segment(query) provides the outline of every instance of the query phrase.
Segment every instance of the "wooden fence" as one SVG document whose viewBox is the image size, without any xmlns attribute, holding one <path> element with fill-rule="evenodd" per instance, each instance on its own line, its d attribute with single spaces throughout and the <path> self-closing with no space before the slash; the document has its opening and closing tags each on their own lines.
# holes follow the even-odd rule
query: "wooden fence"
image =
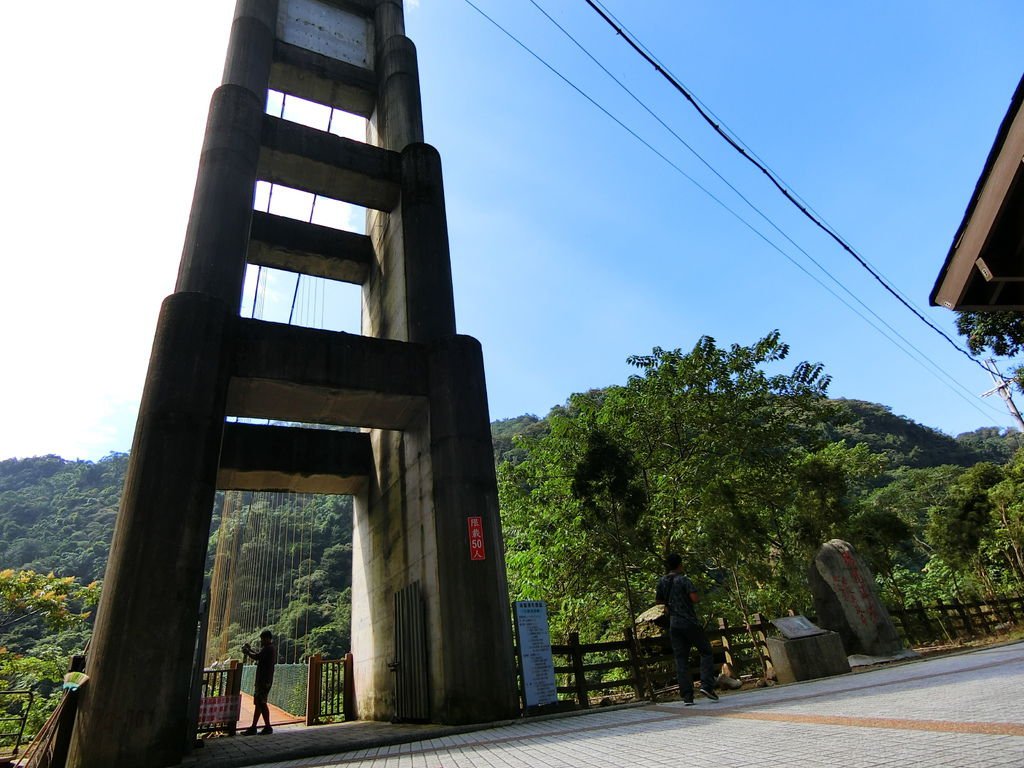
<svg viewBox="0 0 1024 768">
<path fill-rule="evenodd" d="M 356 719 L 356 713 L 353 678 L 353 655 L 349 653 L 342 659 L 324 660 L 319 653 L 311 656 L 308 661 L 307 702 L 305 712 L 306 726 Z"/>
<path fill-rule="evenodd" d="M 667 635 L 638 638 L 627 629 L 621 641 L 581 644 L 577 633 L 572 633 L 567 644 L 552 645 L 552 655 L 555 659 L 556 689 L 560 695 L 570 695 L 579 706 L 589 707 L 593 693 L 604 697 L 622 695 L 624 690 L 639 698 L 646 698 L 676 682 L 674 659 Z M 771 665 L 766 639 L 770 624 L 761 614 L 754 614 L 750 626 L 729 626 L 724 619 L 717 619 L 717 627 L 706 627 L 706 633 L 712 644 L 716 663 L 724 665 L 731 676 L 743 674 L 764 674 L 765 665 Z"/>
<path fill-rule="evenodd" d="M 1018 624 L 1024 621 L 1024 595 L 987 601 L 962 603 L 956 599 L 947 604 L 940 601 L 934 606 L 924 607 L 919 602 L 906 608 L 888 608 L 889 612 L 901 636 L 907 645 L 918 647 L 940 644 L 952 644 L 981 637 L 994 635 L 999 629 Z"/>
<path fill-rule="evenodd" d="M 556 688 L 561 700 L 571 706 L 589 707 L 594 699 L 647 698 L 676 684 L 674 660 L 667 634 L 640 638 L 627 629 L 621 641 L 580 643 L 578 634 L 572 634 L 567 644 L 553 644 L 551 648 L 556 676 Z M 985 602 L 938 604 L 926 608 L 918 605 L 903 609 L 888 609 L 906 645 L 919 647 L 960 642 L 994 634 L 999 630 L 1024 621 L 1024 596 Z M 737 679 L 743 675 L 763 676 L 772 672 L 766 637 L 773 627 L 762 614 L 753 614 L 750 625 L 732 626 L 720 618 L 705 630 L 714 652 L 716 664 L 722 664 L 724 672 Z M 696 680 L 697 667 L 691 657 L 691 671 Z"/>
</svg>

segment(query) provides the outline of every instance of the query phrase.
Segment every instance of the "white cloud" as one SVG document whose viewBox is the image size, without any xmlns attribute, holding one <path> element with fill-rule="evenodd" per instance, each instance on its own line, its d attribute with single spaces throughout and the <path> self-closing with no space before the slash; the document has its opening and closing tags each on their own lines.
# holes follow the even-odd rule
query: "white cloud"
<svg viewBox="0 0 1024 768">
<path fill-rule="evenodd" d="M 47 26 L 46 55 L 40 56 L 38 35 L 13 35 L 0 50 L 0 67 L 9 73 L 24 70 L 24 61 L 34 61 L 31 70 L 7 83 L 6 102 L 19 116 L 0 123 L 0 142 L 11 150 L 5 157 L 5 239 L 0 251 L 0 348 L 6 367 L 0 382 L 0 457 L 58 453 L 70 458 L 98 458 L 112 449 L 128 450 L 161 300 L 173 291 L 210 96 L 219 83 L 234 0 L 180 0 L 173 8 L 115 0 L 98 9 L 84 4 L 60 4 L 61 23 Z M 4 11 L 9 29 L 38 29 L 38 7 L 16 3 Z M 137 30 L 156 28 L 161 35 L 138 35 Z"/>
</svg>

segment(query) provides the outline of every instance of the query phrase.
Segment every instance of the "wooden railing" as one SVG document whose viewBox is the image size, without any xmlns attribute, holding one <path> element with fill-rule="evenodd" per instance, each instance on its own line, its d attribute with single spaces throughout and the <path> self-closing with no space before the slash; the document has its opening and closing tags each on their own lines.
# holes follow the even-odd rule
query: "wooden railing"
<svg viewBox="0 0 1024 768">
<path fill-rule="evenodd" d="M 676 683 L 674 659 L 668 635 L 636 638 L 630 630 L 625 630 L 623 640 L 583 644 L 576 633 L 571 634 L 568 643 L 552 645 L 551 651 L 555 660 L 556 690 L 562 696 L 569 695 L 578 706 L 588 707 L 594 694 L 605 696 L 620 696 L 625 692 L 639 698 L 647 698 L 660 690 Z M 751 626 L 731 626 L 723 619 L 717 619 L 717 627 L 710 627 L 705 630 L 712 645 L 716 663 L 722 664 L 732 677 L 745 673 L 763 675 L 766 665 L 771 665 L 766 639 L 770 624 L 762 615 L 754 614 Z M 691 665 L 696 677 L 697 666 Z"/>
<path fill-rule="evenodd" d="M 320 654 L 312 655 L 308 661 L 308 675 L 306 713 L 306 726 L 356 719 L 356 712 L 352 672 L 353 658 L 349 652 L 343 659 L 323 660 Z"/>
<path fill-rule="evenodd" d="M 674 659 L 667 634 L 640 638 L 627 629 L 622 640 L 580 644 L 578 633 L 571 634 L 568 643 L 551 645 L 557 691 L 562 702 L 572 706 L 589 707 L 597 694 L 599 698 L 647 698 L 676 684 Z M 999 629 L 1024 622 L 1024 596 L 981 602 L 938 604 L 927 608 L 917 605 L 904 609 L 888 609 L 907 646 L 921 647 L 938 643 L 954 643 L 994 634 Z M 731 677 L 738 678 L 742 675 L 770 676 L 772 672 L 766 637 L 773 627 L 762 614 L 753 614 L 750 625 L 730 626 L 725 619 L 716 619 L 714 627 L 706 627 L 705 632 L 712 645 L 716 663 Z M 691 675 L 699 679 L 695 655 L 691 660 Z"/>
<path fill-rule="evenodd" d="M 1018 624 L 1024 620 L 1024 595 L 993 600 L 962 603 L 957 600 L 947 603 L 940 601 L 934 606 L 924 607 L 919 602 L 905 608 L 888 608 L 889 612 L 904 641 L 909 645 L 919 647 L 938 644 L 953 644 L 976 638 L 995 634 L 998 628 Z"/>
</svg>

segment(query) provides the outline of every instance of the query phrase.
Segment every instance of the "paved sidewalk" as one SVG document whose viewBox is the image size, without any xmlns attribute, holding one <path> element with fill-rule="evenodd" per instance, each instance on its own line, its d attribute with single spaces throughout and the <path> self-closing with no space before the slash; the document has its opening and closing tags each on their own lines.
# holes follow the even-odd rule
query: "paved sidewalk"
<svg viewBox="0 0 1024 768">
<path fill-rule="evenodd" d="M 397 726 L 374 723 L 356 723 L 302 730 L 276 729 L 273 736 L 215 740 L 184 764 L 201 768 L 254 765 L 264 768 L 606 768 L 692 764 L 721 767 L 864 768 L 879 766 L 921 767 L 974 765 L 1021 768 L 1024 764 L 1024 642 L 955 655 L 890 666 L 824 680 L 737 693 L 724 693 L 717 704 L 703 699 L 696 707 L 683 707 L 681 702 L 648 704 L 512 723 L 470 731 L 434 726 Z"/>
</svg>

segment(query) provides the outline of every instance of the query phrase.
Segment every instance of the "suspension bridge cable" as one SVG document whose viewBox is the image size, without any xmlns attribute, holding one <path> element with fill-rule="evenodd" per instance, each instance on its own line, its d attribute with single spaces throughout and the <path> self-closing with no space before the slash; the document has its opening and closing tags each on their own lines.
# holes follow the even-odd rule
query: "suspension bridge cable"
<svg viewBox="0 0 1024 768">
<path fill-rule="evenodd" d="M 280 558 L 280 492 L 274 494 L 274 502 L 272 520 L 271 552 L 272 560 L 269 577 L 267 582 L 268 624 L 273 624 L 277 611 L 277 586 L 279 578 Z"/>
<path fill-rule="evenodd" d="M 945 386 L 950 385 L 938 378 L 936 371 L 941 371 L 943 375 L 949 376 L 939 365 L 925 357 L 935 370 L 929 368 L 829 287 L 717 196 L 679 166 L 574 83 L 509 31 L 470 0 L 463 1 L 520 47 L 610 119 L 721 207 L 755 235 L 793 264 L 902 351 L 909 356 Z M 963 399 L 982 414 L 988 416 L 973 399 L 968 399 L 961 393 L 956 393 Z M 956 384 L 968 392 L 964 387 L 954 380 Z M 828 273 L 819 263 L 819 268 Z"/>
<path fill-rule="evenodd" d="M 238 610 L 237 576 L 240 553 L 241 523 L 240 515 L 241 501 L 241 492 L 234 490 L 231 494 L 233 500 L 232 505 L 232 516 L 231 543 L 228 551 L 230 557 L 228 577 L 230 588 L 228 607 L 223 623 L 224 628 L 221 644 L 221 658 L 226 658 L 228 654 L 228 641 L 229 631 Z"/>
<path fill-rule="evenodd" d="M 767 215 L 724 176 L 627 86 L 609 70 L 581 43 L 562 25 L 555 19 L 535 0 L 529 0 L 533 6 L 631 98 L 710 171 L 742 200 L 748 207 L 811 262 L 835 284 L 866 311 L 935 369 L 938 374 L 945 377 L 953 384 L 972 397 L 974 393 L 969 390 L 923 352 L 855 294 L 805 249 L 795 241 Z M 906 354 L 911 353 L 901 347 Z M 878 330 L 874 323 L 869 323 Z"/>
<path fill-rule="evenodd" d="M 302 494 L 303 516 L 303 520 L 308 521 L 309 535 L 309 541 L 306 589 L 306 598 L 305 623 L 303 635 L 303 655 L 306 655 L 309 643 L 309 619 L 312 606 L 311 601 L 312 570 L 313 562 L 312 558 L 313 546 L 313 536 L 314 528 L 312 518 L 312 510 L 308 502 L 308 494 Z M 309 512 L 308 518 L 306 512 L 308 508 Z"/>
<path fill-rule="evenodd" d="M 296 596 L 295 581 L 301 576 L 301 566 L 302 560 L 301 555 L 302 547 L 301 536 L 298 542 L 298 547 L 294 548 L 294 538 L 293 541 L 293 573 L 295 574 L 290 595 L 291 600 L 294 601 Z M 298 635 L 298 614 L 293 612 L 292 625 L 292 657 L 294 662 L 297 644 L 293 641 Z M 301 533 L 301 526 L 295 524 L 296 533 Z M 293 505 L 292 512 L 293 518 L 295 515 L 295 510 Z"/>
<path fill-rule="evenodd" d="M 266 550 L 266 561 L 264 579 L 262 583 L 262 590 L 263 620 L 260 628 L 265 628 L 272 624 L 273 600 L 273 587 L 275 575 L 276 551 L 275 545 L 276 537 L 275 531 L 276 525 L 277 510 L 275 505 L 276 493 L 272 493 L 268 495 Z"/>
<path fill-rule="evenodd" d="M 302 276 L 302 273 L 297 273 L 290 312 L 287 324 L 291 325 L 295 307 L 296 301 Z M 314 192 L 308 220 L 311 225 L 313 222 L 316 205 L 319 195 Z M 331 106 L 326 130 L 327 134 L 331 132 L 335 112 L 335 108 Z M 282 117 L 283 115 L 283 105 L 282 107 Z"/>
<path fill-rule="evenodd" d="M 239 590 L 239 627 L 242 632 L 249 632 L 249 626 L 251 606 L 252 567 L 248 562 L 253 548 L 251 544 L 255 527 L 254 512 L 252 506 L 252 499 L 255 494 L 249 493 L 246 498 L 243 520 L 244 527 L 239 549 L 240 564 L 244 556 L 247 565 L 242 571 L 241 584 Z"/>
<path fill-rule="evenodd" d="M 286 582 L 285 549 L 287 534 L 287 522 L 286 514 L 287 508 L 285 500 L 286 493 L 278 492 L 277 497 L 277 510 L 278 532 L 277 543 L 275 547 L 275 560 L 277 574 L 274 587 L 275 597 L 275 624 L 279 619 L 285 607 L 284 592 L 284 586 Z"/>
<path fill-rule="evenodd" d="M 594 0 L 584 0 L 624 41 L 646 61 L 677 91 L 686 98 L 702 117 L 730 146 L 768 178 L 771 182 L 807 219 L 824 232 L 844 250 L 902 305 L 963 355 L 986 371 L 983 363 L 961 347 L 947 334 L 923 315 L 897 291 L 842 237 L 807 208 L 769 168 L 754 157 L 737 141 L 732 138 L 702 107 L 688 89 L 669 73 L 651 56 L 621 27 L 614 22 Z"/>
<path fill-rule="evenodd" d="M 288 577 L 285 582 L 290 585 L 286 590 L 282 583 L 282 616 L 284 616 L 284 611 L 288 606 L 292 596 L 295 577 L 295 557 L 294 553 L 295 543 L 295 533 L 296 529 L 295 522 L 293 497 L 292 496 L 286 509 L 287 517 L 287 522 L 284 552 Z"/>
<path fill-rule="evenodd" d="M 248 607 L 248 619 L 245 629 L 250 634 L 255 628 L 258 621 L 258 595 L 261 558 L 262 503 L 260 497 L 261 493 L 255 493 L 250 501 L 253 527 L 250 551 L 253 559 L 253 564 L 249 572 Z"/>
<path fill-rule="evenodd" d="M 254 608 L 253 631 L 259 630 L 263 622 L 263 607 L 262 592 L 265 576 L 267 552 L 266 544 L 267 512 L 267 493 L 261 491 L 259 507 L 259 528 L 257 536 L 257 543 L 256 554 L 257 560 L 256 577 L 254 581 Z"/>
</svg>

